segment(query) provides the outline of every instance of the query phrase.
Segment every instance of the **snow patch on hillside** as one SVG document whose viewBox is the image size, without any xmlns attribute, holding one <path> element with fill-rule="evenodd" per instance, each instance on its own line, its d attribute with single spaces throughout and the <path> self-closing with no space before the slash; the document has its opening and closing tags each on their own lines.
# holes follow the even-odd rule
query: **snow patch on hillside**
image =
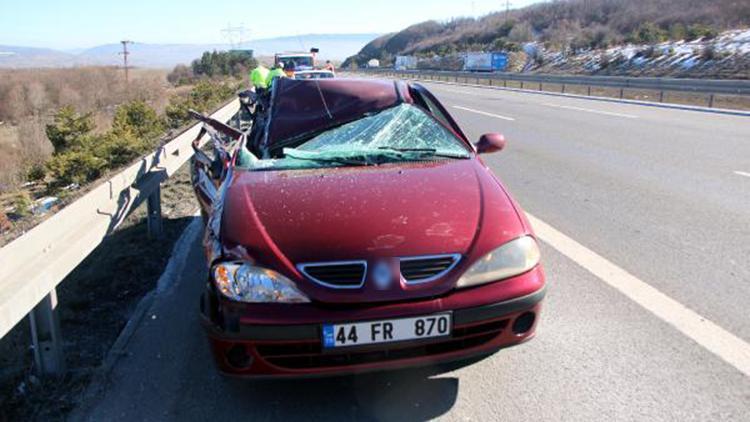
<svg viewBox="0 0 750 422">
<path fill-rule="evenodd" d="M 626 73 L 669 74 L 673 72 L 688 74 L 701 72 L 711 74 L 715 73 L 730 75 L 736 72 L 741 78 L 750 68 L 750 29 L 729 30 L 712 39 L 704 39 L 672 41 L 651 45 L 639 45 L 631 44 L 616 46 L 603 50 L 582 50 L 571 52 L 547 51 L 539 44 L 533 43 L 534 47 L 525 46 L 524 51 L 536 50 L 535 56 L 543 59 L 525 68 L 534 71 L 563 71 L 574 72 L 582 70 L 591 73 L 608 73 L 613 74 Z"/>
</svg>

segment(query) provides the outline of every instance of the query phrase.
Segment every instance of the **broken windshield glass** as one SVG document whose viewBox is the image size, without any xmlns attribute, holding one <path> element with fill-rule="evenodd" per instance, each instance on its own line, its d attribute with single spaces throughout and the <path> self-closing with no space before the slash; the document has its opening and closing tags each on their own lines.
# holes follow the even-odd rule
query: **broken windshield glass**
<svg viewBox="0 0 750 422">
<path fill-rule="evenodd" d="M 381 147 L 394 148 L 428 148 L 443 152 L 461 154 L 469 154 L 458 139 L 445 128 L 431 117 L 417 107 L 409 104 L 401 104 L 371 116 L 366 117 L 320 134 L 297 147 L 298 150 L 313 151 L 319 151 L 363 149 L 375 150 Z"/>
<path fill-rule="evenodd" d="M 388 162 L 413 161 L 442 158 L 468 158 L 470 153 L 460 140 L 434 119 L 416 106 L 408 104 L 402 104 L 397 106 L 343 125 L 319 134 L 301 144 L 295 148 L 284 148 L 284 158 L 257 161 L 248 165 L 252 169 L 263 170 L 297 168 L 313 168 L 350 165 L 374 165 Z"/>
</svg>

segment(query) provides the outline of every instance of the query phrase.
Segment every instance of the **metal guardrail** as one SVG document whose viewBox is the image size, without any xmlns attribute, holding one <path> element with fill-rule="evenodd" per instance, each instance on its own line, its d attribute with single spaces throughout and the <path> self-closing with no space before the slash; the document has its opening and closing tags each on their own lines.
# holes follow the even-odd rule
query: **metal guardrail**
<svg viewBox="0 0 750 422">
<path fill-rule="evenodd" d="M 480 72 L 415 70 L 361 69 L 357 71 L 372 74 L 379 74 L 396 77 L 417 77 L 421 79 L 449 81 L 468 83 L 472 80 L 478 84 L 483 81 L 492 86 L 507 86 L 508 81 L 520 82 L 523 90 L 525 83 L 534 84 L 525 88 L 530 88 L 534 87 L 541 91 L 544 83 L 560 85 L 564 94 L 567 85 L 588 86 L 588 95 L 592 94 L 590 87 L 620 88 L 620 98 L 624 97 L 624 89 L 642 89 L 660 91 L 659 101 L 663 101 L 663 93 L 671 91 L 699 93 L 709 95 L 708 106 L 713 107 L 713 95 L 750 95 L 750 80 L 685 79 L 677 78 L 642 77 L 598 76 L 558 75 L 514 73 L 500 72 Z"/>
<path fill-rule="evenodd" d="M 148 205 L 148 226 L 150 235 L 159 236 L 161 230 L 160 184 L 178 170 L 193 154 L 191 143 L 197 136 L 202 126 L 199 122 L 160 148 L 93 189 L 20 237 L 0 249 L 0 339 L 6 334 L 26 315 L 30 315 L 36 363 L 42 373 L 60 373 L 63 369 L 59 330 L 55 309 L 57 303 L 55 288 L 105 237 L 116 229 L 133 209 L 147 199 Z M 235 99 L 211 115 L 216 120 L 229 121 L 239 110 L 239 101 Z"/>
</svg>

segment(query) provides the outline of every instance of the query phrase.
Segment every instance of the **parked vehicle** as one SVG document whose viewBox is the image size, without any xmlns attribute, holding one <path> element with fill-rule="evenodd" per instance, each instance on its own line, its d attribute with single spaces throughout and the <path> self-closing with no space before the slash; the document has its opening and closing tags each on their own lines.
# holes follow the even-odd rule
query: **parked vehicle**
<svg viewBox="0 0 750 422">
<path fill-rule="evenodd" d="M 303 71 L 299 71 L 294 74 L 295 79 L 324 79 L 331 78 L 335 77 L 335 73 L 328 70 L 305 70 Z"/>
<path fill-rule="evenodd" d="M 546 288 L 538 243 L 522 210 L 478 155 L 502 150 L 506 142 L 501 134 L 487 133 L 472 145 L 453 118 L 429 90 L 420 84 L 366 79 L 299 80 L 280 78 L 273 86 L 251 128 L 247 134 L 205 117 L 219 153 L 212 161 L 197 146 L 193 174 L 194 188 L 208 221 L 204 241 L 210 275 L 201 302 L 202 319 L 219 369 L 225 373 L 250 377 L 328 375 L 475 360 L 533 338 Z"/>
<path fill-rule="evenodd" d="M 367 66 L 369 68 L 379 68 L 380 66 L 380 61 L 377 59 L 372 59 L 368 61 Z"/>
</svg>

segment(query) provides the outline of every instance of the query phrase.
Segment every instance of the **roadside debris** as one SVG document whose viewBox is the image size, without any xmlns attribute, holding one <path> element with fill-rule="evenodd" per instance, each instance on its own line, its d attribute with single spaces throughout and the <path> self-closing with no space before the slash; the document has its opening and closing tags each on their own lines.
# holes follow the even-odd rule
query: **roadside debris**
<svg viewBox="0 0 750 422">
<path fill-rule="evenodd" d="M 58 197 L 49 196 L 45 196 L 35 201 L 35 205 L 32 209 L 33 214 L 38 215 L 42 215 L 48 212 L 60 201 Z"/>
</svg>

